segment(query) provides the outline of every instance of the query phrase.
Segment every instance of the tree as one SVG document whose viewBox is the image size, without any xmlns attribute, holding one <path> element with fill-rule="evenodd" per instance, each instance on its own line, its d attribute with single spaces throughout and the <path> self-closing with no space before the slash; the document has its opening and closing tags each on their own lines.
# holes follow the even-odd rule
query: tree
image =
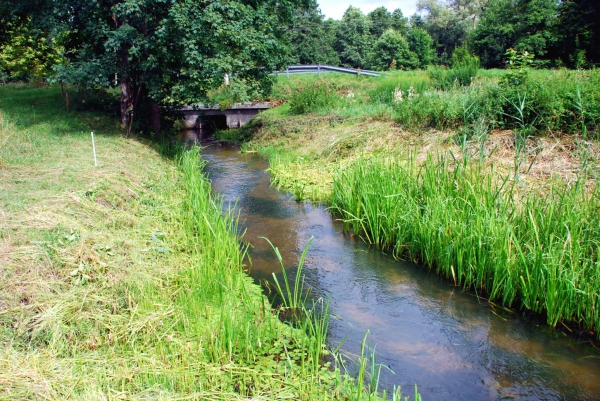
<svg viewBox="0 0 600 401">
<path fill-rule="evenodd" d="M 335 49 L 338 52 L 342 66 L 355 68 L 358 67 L 365 67 L 368 61 L 367 56 L 373 40 L 370 32 L 371 28 L 371 21 L 357 8 L 350 6 L 345 12 L 342 19 L 336 36 Z"/>
<path fill-rule="evenodd" d="M 564 62 L 574 67 L 583 66 L 578 64 L 589 62 L 593 64 L 600 64 L 600 2 L 593 0 L 562 0 L 558 6 L 557 41 L 557 52 Z"/>
<path fill-rule="evenodd" d="M 286 35 L 292 47 L 291 52 L 292 62 L 302 64 L 318 64 L 339 65 L 340 62 L 339 57 L 333 47 L 337 25 L 337 22 L 333 20 L 324 21 L 324 16 L 317 7 L 306 11 L 299 10 L 295 14 L 293 22 L 287 30 Z"/>
<path fill-rule="evenodd" d="M 59 73 L 59 78 L 97 88 L 119 86 L 121 94 L 121 121 L 124 127 L 130 128 L 135 115 L 148 109 L 153 129 L 157 133 L 160 127 L 159 106 L 175 106 L 200 104 L 206 101 L 208 91 L 221 85 L 225 74 L 235 73 L 235 79 L 244 84 L 247 99 L 269 89 L 271 81 L 269 74 L 274 68 L 286 64 L 288 57 L 283 41 L 283 28 L 295 9 L 308 7 L 308 0 L 268 0 L 259 2 L 254 0 L 221 1 L 209 0 L 200 2 L 192 0 L 109 0 L 93 2 L 85 0 L 68 0 L 38 1 L 24 1 L 10 10 L 13 15 L 27 15 L 39 27 L 48 32 L 59 32 L 66 35 L 65 45 L 69 62 Z"/>
<path fill-rule="evenodd" d="M 434 43 L 432 38 L 424 29 L 418 28 L 412 28 L 407 35 L 407 40 L 410 51 L 416 54 L 418 61 L 418 68 L 426 68 L 433 60 L 435 56 L 435 51 L 433 47 Z"/>
<path fill-rule="evenodd" d="M 371 35 L 375 38 L 379 38 L 385 31 L 391 27 L 393 22 L 391 13 L 385 7 L 381 6 L 370 12 L 367 17 L 370 21 L 370 29 Z"/>
<path fill-rule="evenodd" d="M 449 0 L 449 7 L 454 10 L 457 15 L 459 20 L 468 25 L 467 32 L 473 29 L 475 29 L 480 18 L 486 5 L 488 4 L 489 0 Z"/>
<path fill-rule="evenodd" d="M 6 22 L 5 28 L 6 40 L 0 46 L 0 70 L 4 71 L 10 78 L 18 80 L 41 79 L 52 72 L 52 67 L 60 62 L 64 49 L 54 41 L 41 36 L 39 32 L 31 28 L 27 20 L 21 24 L 17 22 Z"/>
<path fill-rule="evenodd" d="M 403 35 L 407 34 L 409 21 L 408 20 L 403 14 L 401 10 L 402 9 L 395 9 L 392 13 L 392 19 L 391 28 L 392 28 L 397 31 Z"/>
<path fill-rule="evenodd" d="M 371 67 L 376 70 L 401 69 L 411 69 L 416 67 L 419 61 L 416 54 L 410 51 L 407 41 L 403 38 L 401 34 L 393 29 L 388 29 L 382 35 L 375 43 L 369 57 Z"/>
<path fill-rule="evenodd" d="M 479 56 L 484 67 L 488 68 L 497 67 L 502 67 L 504 55 L 507 49 L 512 48 L 516 50 L 527 51 L 536 55 L 536 59 L 545 57 L 557 41 L 555 30 L 557 19 L 557 0 L 490 0 L 483 14 L 480 22 L 472 35 L 472 47 L 475 53 Z"/>
<path fill-rule="evenodd" d="M 459 47 L 465 44 L 470 33 L 476 27 L 485 6 L 491 0 L 450 0 L 446 1 L 438 0 L 419 0 L 417 4 L 418 10 L 426 13 L 425 18 L 425 27 L 433 39 L 436 44 L 438 56 L 442 59 L 447 61 L 455 47 Z"/>
<path fill-rule="evenodd" d="M 410 28 L 421 28 L 425 29 L 426 27 L 425 22 L 422 17 L 421 15 L 415 13 L 410 17 L 409 24 Z"/>
</svg>

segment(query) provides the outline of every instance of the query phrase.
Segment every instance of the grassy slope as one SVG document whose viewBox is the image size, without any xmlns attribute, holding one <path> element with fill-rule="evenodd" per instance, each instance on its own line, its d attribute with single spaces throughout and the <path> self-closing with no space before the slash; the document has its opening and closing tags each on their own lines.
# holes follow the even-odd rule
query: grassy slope
<svg viewBox="0 0 600 401">
<path fill-rule="evenodd" d="M 202 164 L 195 152 L 186 152 L 175 164 L 142 140 L 126 140 L 119 135 L 113 118 L 92 113 L 64 111 L 60 91 L 12 86 L 0 88 L 0 311 L 0 399 L 276 399 L 280 398 L 323 399 L 347 398 L 341 395 L 354 390 L 353 400 L 363 396 L 348 380 L 342 381 L 338 372 L 331 373 L 313 356 L 321 354 L 323 335 L 310 337 L 280 322 L 269 310 L 262 295 L 242 271 L 242 256 L 232 216 L 222 217 L 221 204 L 210 193 L 210 186 L 201 173 Z M 95 130 L 99 166 L 94 168 L 90 133 Z"/>
<path fill-rule="evenodd" d="M 330 76 L 285 79 L 278 83 L 278 96 L 289 103 L 262 114 L 243 130 L 244 148 L 269 155 L 274 183 L 294 193 L 297 199 L 309 199 L 332 203 L 336 212 L 368 240 L 400 256 L 426 263 L 454 282 L 492 297 L 494 301 L 545 315 L 550 326 L 565 323 L 587 330 L 594 338 L 600 335 L 598 268 L 599 231 L 597 226 L 598 194 L 597 180 L 600 145 L 588 137 L 598 135 L 599 107 L 597 82 L 600 76 L 597 72 L 532 72 L 528 85 L 504 90 L 497 80 L 503 72 L 491 71 L 469 88 L 436 89 L 426 74 L 412 72 L 378 80 Z M 514 99 L 523 99 L 523 119 L 518 120 Z M 402 90 L 402 100 L 392 101 L 396 90 Z M 586 102 L 580 102 L 582 90 L 586 88 Z M 551 128 L 568 128 L 569 134 Z M 308 108 L 298 111 L 298 103 Z"/>
</svg>

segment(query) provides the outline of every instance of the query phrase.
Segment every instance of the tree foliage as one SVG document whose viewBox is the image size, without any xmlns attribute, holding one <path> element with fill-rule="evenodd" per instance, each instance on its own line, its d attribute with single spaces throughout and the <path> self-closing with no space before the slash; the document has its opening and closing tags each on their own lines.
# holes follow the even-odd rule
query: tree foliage
<svg viewBox="0 0 600 401">
<path fill-rule="evenodd" d="M 27 20 L 22 24 L 15 22 L 7 22 L 5 26 L 5 33 L 8 39 L 4 43 L 0 44 L 0 70 L 5 72 L 11 80 L 28 80 L 32 78 L 40 80 L 51 71 L 53 66 L 59 64 L 62 58 L 63 48 L 58 44 L 56 40 L 43 37 L 39 31 L 32 29 Z"/>
<path fill-rule="evenodd" d="M 286 36 L 290 43 L 291 47 L 291 62 L 295 64 L 305 64 L 303 65 L 317 64 L 338 65 L 340 61 L 339 57 L 333 47 L 336 36 L 337 22 L 333 20 L 324 21 L 324 16 L 316 7 L 306 11 L 299 11 L 295 13 L 293 22 L 287 30 Z"/>
<path fill-rule="evenodd" d="M 418 68 L 425 68 L 433 62 L 435 55 L 434 44 L 433 40 L 427 32 L 427 31 L 421 28 L 413 28 L 408 32 L 407 39 L 410 51 L 416 54 L 418 61 Z"/>
<path fill-rule="evenodd" d="M 418 0 L 417 7 L 420 12 L 425 13 L 424 20 L 424 27 L 433 39 L 436 45 L 437 56 L 444 61 L 451 56 L 452 51 L 455 47 L 463 44 L 466 39 L 470 25 L 470 21 L 462 19 L 464 16 L 441 0 Z"/>
<path fill-rule="evenodd" d="M 369 56 L 371 67 L 378 70 L 397 69 L 412 69 L 417 67 L 419 62 L 417 55 L 410 51 L 408 43 L 400 33 L 392 29 L 388 29 L 374 44 L 373 49 Z"/>
<path fill-rule="evenodd" d="M 370 29 L 371 35 L 377 38 L 381 37 L 384 32 L 392 27 L 393 20 L 392 15 L 385 7 L 381 6 L 370 12 L 367 17 L 370 21 Z"/>
<path fill-rule="evenodd" d="M 596 64 L 600 63 L 600 3 L 596 0 L 562 0 L 558 7 L 557 40 L 557 45 L 562 61 L 573 67 L 585 67 L 589 64 Z"/>
<path fill-rule="evenodd" d="M 528 51 L 542 57 L 548 54 L 557 39 L 555 29 L 557 22 L 557 0 L 491 0 L 484 11 L 481 21 L 473 33 L 472 47 L 480 57 L 484 67 L 503 67 L 505 50 L 512 48 L 517 50 Z"/>
<path fill-rule="evenodd" d="M 391 28 L 404 35 L 408 32 L 409 26 L 409 20 L 404 15 L 401 9 L 396 9 L 392 12 L 392 16 Z"/>
<path fill-rule="evenodd" d="M 373 41 L 371 34 L 371 20 L 366 17 L 358 8 L 350 6 L 345 12 L 341 21 L 334 46 L 340 57 L 341 65 L 348 67 L 360 67 L 364 68 L 368 64 L 367 56 Z"/>
</svg>

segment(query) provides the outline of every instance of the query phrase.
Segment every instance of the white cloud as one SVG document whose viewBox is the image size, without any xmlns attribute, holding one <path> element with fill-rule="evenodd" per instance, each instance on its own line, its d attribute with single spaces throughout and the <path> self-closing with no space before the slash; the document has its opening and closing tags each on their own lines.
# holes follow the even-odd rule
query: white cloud
<svg viewBox="0 0 600 401">
<path fill-rule="evenodd" d="M 385 7 L 391 12 L 399 7 L 407 18 L 416 12 L 416 0 L 380 0 L 375 2 L 372 0 L 345 0 L 342 2 L 334 0 L 318 0 L 321 11 L 325 16 L 327 18 L 332 18 L 338 20 L 342 18 L 343 14 L 347 9 L 351 5 L 360 9 L 365 15 L 371 11 L 381 6 Z"/>
</svg>

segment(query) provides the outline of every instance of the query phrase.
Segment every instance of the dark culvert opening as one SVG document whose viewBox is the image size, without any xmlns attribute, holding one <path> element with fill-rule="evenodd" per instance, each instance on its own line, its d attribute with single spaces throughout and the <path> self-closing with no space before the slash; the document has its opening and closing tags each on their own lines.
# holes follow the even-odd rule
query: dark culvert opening
<svg viewBox="0 0 600 401">
<path fill-rule="evenodd" d="M 222 130 L 227 129 L 227 121 L 225 115 L 218 115 L 214 116 L 202 116 L 202 128 L 207 128 L 215 130 L 217 129 Z"/>
</svg>

